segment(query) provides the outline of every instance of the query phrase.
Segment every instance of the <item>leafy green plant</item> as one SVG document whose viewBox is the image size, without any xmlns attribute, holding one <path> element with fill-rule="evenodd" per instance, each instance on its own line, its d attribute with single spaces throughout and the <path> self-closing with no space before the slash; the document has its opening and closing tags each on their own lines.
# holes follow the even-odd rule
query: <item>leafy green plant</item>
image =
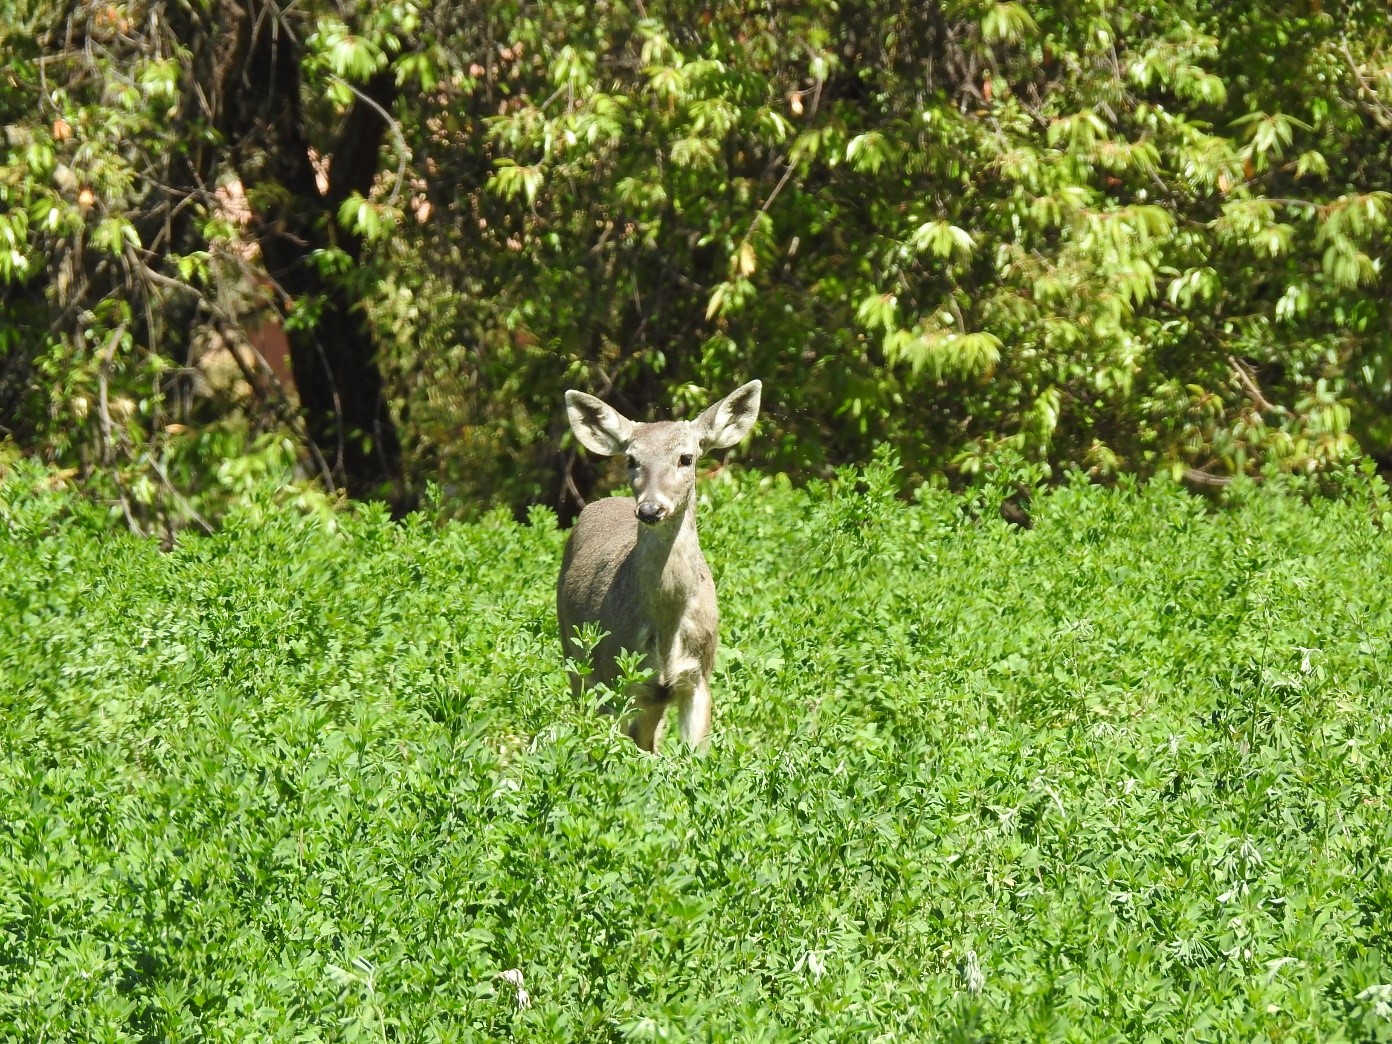
<svg viewBox="0 0 1392 1044">
<path fill-rule="evenodd" d="M 104 514 L 23 460 L 0 480 L 0 985 L 0 1034 L 14 1039 L 339 1040 L 1391 1039 L 1392 855 L 1388 649 L 1392 629 L 1385 486 L 1354 476 L 1342 497 L 1306 503 L 1273 484 L 1246 488 L 1221 512 L 1164 478 L 1104 488 L 1074 480 L 1033 498 L 1029 531 L 928 487 L 906 506 L 889 461 L 798 491 L 785 478 L 723 475 L 704 482 L 703 541 L 723 599 L 716 730 L 707 755 L 643 756 L 603 718 L 570 698 L 552 613 L 561 536 L 544 510 L 523 527 L 497 512 L 476 523 L 391 522 L 377 506 L 320 516 L 285 510 L 274 493 L 249 493 L 213 536 L 182 533 L 171 551 L 108 528 Z"/>
</svg>

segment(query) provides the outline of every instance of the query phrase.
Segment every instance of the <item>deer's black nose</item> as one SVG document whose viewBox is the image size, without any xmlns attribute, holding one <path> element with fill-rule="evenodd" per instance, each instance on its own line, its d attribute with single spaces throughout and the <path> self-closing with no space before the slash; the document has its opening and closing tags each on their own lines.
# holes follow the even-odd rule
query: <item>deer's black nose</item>
<svg viewBox="0 0 1392 1044">
<path fill-rule="evenodd" d="M 662 521 L 666 517 L 667 511 L 657 504 L 643 503 L 637 507 L 637 518 L 645 524 L 652 525 Z"/>
</svg>

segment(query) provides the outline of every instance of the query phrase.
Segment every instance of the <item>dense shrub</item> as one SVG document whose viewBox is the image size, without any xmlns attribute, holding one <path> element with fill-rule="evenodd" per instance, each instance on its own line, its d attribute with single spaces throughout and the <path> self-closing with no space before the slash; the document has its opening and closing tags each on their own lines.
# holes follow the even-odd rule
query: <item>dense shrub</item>
<svg viewBox="0 0 1392 1044">
<path fill-rule="evenodd" d="M 565 443 L 560 392 L 580 385 L 641 418 L 692 408 L 752 376 L 766 380 L 764 435 L 748 449 L 755 464 L 803 481 L 894 446 L 910 486 L 935 476 L 970 485 L 1001 450 L 1021 456 L 1041 475 L 1169 472 L 1211 486 L 1241 474 L 1335 471 L 1363 451 L 1392 462 L 1388 167 L 1392 166 L 1392 23 L 1386 3 L 1049 0 L 846 0 L 447 4 L 245 0 L 189 4 L 22 0 L 0 11 L 0 123 L 0 430 L 122 508 L 131 528 L 199 524 L 242 496 L 236 473 L 290 474 L 404 506 L 434 480 L 457 515 L 544 503 L 566 515 L 604 479 Z"/>
</svg>

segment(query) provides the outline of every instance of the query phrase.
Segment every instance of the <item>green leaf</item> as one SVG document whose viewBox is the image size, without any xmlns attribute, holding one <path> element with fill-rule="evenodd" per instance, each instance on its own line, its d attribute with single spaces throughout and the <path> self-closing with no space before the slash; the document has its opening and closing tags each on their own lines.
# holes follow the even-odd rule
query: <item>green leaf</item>
<svg viewBox="0 0 1392 1044">
<path fill-rule="evenodd" d="M 115 256 L 120 256 L 127 247 L 140 248 L 139 237 L 133 225 L 125 218 L 113 215 L 102 219 L 91 232 L 90 241 L 92 246 L 99 251 Z"/>
<path fill-rule="evenodd" d="M 670 151 L 670 156 L 673 162 L 681 167 L 699 170 L 713 167 L 718 153 L 718 143 L 708 138 L 698 137 L 686 137 L 673 142 Z"/>
<path fill-rule="evenodd" d="M 179 65 L 175 59 L 171 58 L 161 61 L 152 61 L 144 63 L 139 70 L 137 78 L 145 95 L 153 99 L 172 99 L 178 96 Z"/>
<path fill-rule="evenodd" d="M 945 221 L 940 220 L 925 223 L 919 226 L 909 237 L 909 245 L 917 253 L 929 251 L 939 258 L 946 258 L 954 255 L 961 259 L 969 258 L 975 245 L 969 233 L 962 229 Z"/>
<path fill-rule="evenodd" d="M 349 34 L 345 31 L 333 35 L 329 40 L 325 55 L 331 70 L 337 75 L 348 81 L 365 81 L 385 63 L 385 56 L 368 40 Z"/>
<path fill-rule="evenodd" d="M 506 199 L 514 199 L 520 195 L 524 196 L 529 204 L 534 203 L 544 180 L 543 172 L 539 166 L 521 166 L 510 160 L 500 158 L 497 162 L 497 168 L 488 183 L 488 189 Z"/>
<path fill-rule="evenodd" d="M 981 19 L 981 28 L 984 39 L 990 43 L 1017 43 L 1038 32 L 1038 25 L 1023 4 L 1012 2 L 994 4 Z"/>
<path fill-rule="evenodd" d="M 891 150 L 884 136 L 878 132 L 867 132 L 849 140 L 845 152 L 846 158 L 854 170 L 864 173 L 878 173 L 881 168 L 890 158 Z"/>
<path fill-rule="evenodd" d="M 894 328 L 897 298 L 894 294 L 884 293 L 874 293 L 862 299 L 857 308 L 856 318 L 863 327 L 873 330 L 877 329 L 886 332 Z"/>
</svg>

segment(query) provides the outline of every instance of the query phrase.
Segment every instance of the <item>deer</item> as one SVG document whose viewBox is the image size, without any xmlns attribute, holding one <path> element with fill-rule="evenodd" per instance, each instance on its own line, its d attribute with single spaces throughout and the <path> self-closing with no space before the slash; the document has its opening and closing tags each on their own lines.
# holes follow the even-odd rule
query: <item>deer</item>
<svg viewBox="0 0 1392 1044">
<path fill-rule="evenodd" d="M 645 680 L 630 684 L 620 695 L 631 699 L 635 710 L 626 731 L 642 750 L 657 754 L 669 707 L 676 706 L 681 737 L 691 749 L 705 748 L 712 721 L 711 677 L 718 643 L 718 611 L 713 577 L 699 544 L 696 522 L 696 462 L 707 452 L 736 445 L 750 433 L 760 410 L 761 382 L 754 379 L 704 410 L 694 421 L 633 422 L 594 396 L 572 389 L 564 394 L 569 426 L 582 447 L 603 456 L 626 455 L 632 495 L 592 500 L 580 513 L 567 540 L 557 585 L 557 615 L 564 652 L 575 663 L 586 653 L 577 629 L 593 623 L 602 635 L 591 651 L 590 674 L 570 673 L 570 685 L 577 698 L 597 682 L 613 687 L 623 676 L 619 658 L 624 651 L 640 655 Z"/>
</svg>

